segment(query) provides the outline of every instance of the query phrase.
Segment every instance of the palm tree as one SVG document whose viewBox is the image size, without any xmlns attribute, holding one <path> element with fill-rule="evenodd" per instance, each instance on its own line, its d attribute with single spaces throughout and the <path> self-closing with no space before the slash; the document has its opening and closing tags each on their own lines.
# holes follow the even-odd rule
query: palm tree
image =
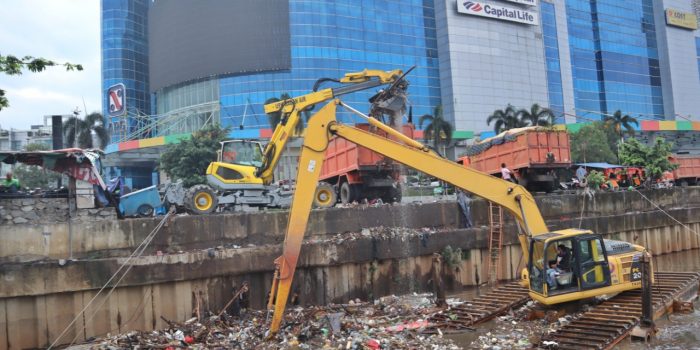
<svg viewBox="0 0 700 350">
<path fill-rule="evenodd" d="M 533 126 L 550 126 L 554 124 L 555 117 L 553 113 L 550 109 L 541 107 L 536 103 L 531 106 L 529 111 L 526 109 L 522 109 L 517 112 L 517 114 L 522 122 L 529 122 Z"/>
<path fill-rule="evenodd" d="M 66 122 L 63 123 L 63 132 L 66 142 L 68 145 L 85 149 L 94 148 L 102 148 L 109 143 L 110 137 L 104 126 L 104 118 L 99 112 L 93 112 L 85 117 L 85 119 L 81 119 L 77 116 L 69 118 Z M 93 132 L 97 137 L 98 145 L 93 143 Z"/>
<path fill-rule="evenodd" d="M 496 134 L 500 133 L 507 130 L 528 126 L 528 123 L 518 118 L 518 113 L 512 105 L 508 104 L 505 110 L 496 110 L 488 117 L 487 121 L 487 125 L 491 125 L 492 122 L 494 122 L 494 130 Z"/>
<path fill-rule="evenodd" d="M 634 118 L 628 115 L 623 116 L 621 110 L 617 110 L 613 115 L 605 115 L 603 120 L 607 128 L 608 127 L 613 127 L 616 132 L 620 137 L 621 142 L 624 142 L 623 131 L 623 127 L 629 135 L 634 136 L 635 131 L 631 124 L 633 124 L 638 126 L 639 124 L 636 118 Z"/>
<path fill-rule="evenodd" d="M 419 127 L 422 128 L 424 123 L 428 123 L 424 130 L 424 138 L 426 142 L 431 142 L 436 150 L 442 142 L 445 145 L 449 144 L 452 140 L 453 126 L 443 118 L 442 106 L 439 105 L 435 107 L 433 116 L 427 114 L 420 117 L 419 122 Z"/>
<path fill-rule="evenodd" d="M 282 115 L 281 111 L 277 111 L 268 114 L 268 120 L 271 127 L 274 130 L 281 121 Z M 279 98 L 273 97 L 266 100 L 265 104 L 273 103 L 290 99 L 293 98 L 287 93 L 283 93 Z M 304 128 L 304 119 L 300 117 L 298 122 L 295 126 L 295 134 L 300 136 L 303 132 Z M 310 112 L 307 110 L 298 112 L 305 117 L 307 121 L 310 117 Z"/>
</svg>

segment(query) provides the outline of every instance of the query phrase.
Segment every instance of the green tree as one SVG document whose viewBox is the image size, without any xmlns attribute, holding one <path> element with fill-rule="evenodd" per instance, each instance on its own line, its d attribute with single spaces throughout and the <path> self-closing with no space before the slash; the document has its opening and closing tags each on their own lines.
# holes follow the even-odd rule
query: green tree
<svg viewBox="0 0 700 350">
<path fill-rule="evenodd" d="M 108 144 L 110 137 L 104 125 L 104 118 L 99 112 L 93 112 L 82 119 L 78 117 L 70 117 L 63 125 L 63 132 L 67 145 L 85 149 L 92 148 L 97 148 L 101 149 Z M 92 131 L 96 134 L 99 145 L 93 143 Z"/>
<path fill-rule="evenodd" d="M 611 144 L 604 130 L 602 122 L 595 122 L 584 126 L 577 132 L 570 134 L 570 142 L 572 158 L 573 162 L 577 163 L 592 162 L 598 162 L 617 163 L 617 157 L 612 147 L 616 144 Z"/>
<path fill-rule="evenodd" d="M 530 110 L 522 109 L 517 112 L 517 115 L 522 123 L 528 123 L 533 126 L 550 126 L 554 124 L 555 117 L 553 112 L 547 108 L 543 108 L 536 103 L 531 106 Z"/>
<path fill-rule="evenodd" d="M 644 144 L 633 138 L 627 140 L 627 142 L 621 144 L 619 150 L 620 159 L 623 165 L 638 167 L 643 167 L 647 176 L 654 180 L 661 178 L 664 172 L 676 169 L 678 165 L 671 163 L 669 159 L 673 144 L 658 136 L 651 147 Z"/>
<path fill-rule="evenodd" d="M 617 110 L 612 116 L 606 115 L 603 120 L 605 123 L 606 127 L 612 128 L 616 133 L 619 136 L 620 142 L 624 142 L 624 135 L 625 130 L 630 136 L 633 136 L 635 132 L 634 128 L 632 124 L 639 126 L 638 120 L 628 115 L 623 116 L 621 110 Z"/>
<path fill-rule="evenodd" d="M 606 181 L 604 174 L 598 171 L 594 170 L 593 170 L 587 175 L 586 180 L 587 187 L 594 189 L 599 189 L 602 184 Z"/>
<path fill-rule="evenodd" d="M 518 117 L 518 112 L 513 105 L 508 104 L 508 106 L 503 110 L 496 110 L 488 117 L 487 121 L 487 125 L 491 125 L 492 121 L 494 124 L 494 132 L 498 134 L 504 131 L 516 128 L 524 127 L 529 124 Z"/>
<path fill-rule="evenodd" d="M 424 138 L 426 142 L 431 142 L 436 150 L 439 149 L 440 144 L 447 145 L 452 141 L 453 126 L 443 118 L 442 106 L 439 105 L 435 107 L 433 116 L 427 114 L 420 117 L 419 122 L 419 127 L 423 129 L 423 124 L 427 122 L 427 124 L 424 130 Z"/>
<path fill-rule="evenodd" d="M 206 183 L 205 173 L 209 164 L 217 159 L 217 152 L 220 148 L 220 142 L 226 139 L 230 130 L 227 128 L 222 128 L 218 125 L 208 125 L 198 131 L 194 132 L 191 138 L 185 139 L 177 144 L 170 145 L 160 158 L 160 169 L 164 171 L 168 176 L 175 180 L 182 179 L 185 186 L 189 187 L 197 184 L 202 184 Z"/>
<path fill-rule="evenodd" d="M 30 189 L 42 188 L 44 189 L 48 188 L 52 185 L 55 185 L 61 177 L 61 175 L 53 171 L 48 170 L 42 167 L 33 165 L 18 164 L 14 169 L 14 176 L 19 179 L 22 187 Z M 31 143 L 25 146 L 25 151 L 45 151 L 50 149 L 46 144 L 38 143 Z"/>
<path fill-rule="evenodd" d="M 82 65 L 69 63 L 58 63 L 54 61 L 43 58 L 38 58 L 30 56 L 25 56 L 21 58 L 11 55 L 5 55 L 0 54 L 0 72 L 9 75 L 21 75 L 23 70 L 26 69 L 32 72 L 39 72 L 43 71 L 48 67 L 61 65 L 65 67 L 67 71 L 77 70 L 79 71 L 83 70 Z M 9 102 L 5 95 L 5 91 L 0 88 L 0 110 L 9 107 Z"/>
<path fill-rule="evenodd" d="M 310 110 L 305 110 L 300 112 L 301 116 L 298 122 L 295 126 L 294 130 L 296 135 L 302 135 L 304 128 L 304 117 L 308 123 L 310 116 Z M 268 121 L 273 131 L 281 121 L 282 117 L 282 111 L 277 111 L 268 114 Z M 273 97 L 266 100 L 264 104 L 275 103 L 281 101 L 287 100 L 293 98 L 287 93 L 283 93 L 279 98 Z"/>
</svg>

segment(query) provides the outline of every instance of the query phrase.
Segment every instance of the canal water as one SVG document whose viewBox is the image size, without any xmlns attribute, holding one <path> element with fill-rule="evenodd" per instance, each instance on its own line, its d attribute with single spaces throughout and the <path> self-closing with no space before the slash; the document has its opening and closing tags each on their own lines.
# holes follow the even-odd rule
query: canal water
<svg viewBox="0 0 700 350">
<path fill-rule="evenodd" d="M 695 306 L 695 311 L 690 314 L 673 314 L 660 320 L 657 320 L 656 324 L 659 329 L 657 336 L 650 345 L 643 345 L 636 343 L 623 342 L 618 348 L 621 350 L 644 349 L 665 350 L 700 349 L 700 303 L 696 301 Z M 655 268 L 658 271 L 700 271 L 700 250 L 692 250 L 662 255 L 654 258 Z"/>
<path fill-rule="evenodd" d="M 700 302 L 695 301 L 695 312 L 688 314 L 675 314 L 664 317 L 656 322 L 659 329 L 657 336 L 651 344 L 632 343 L 627 339 L 614 348 L 620 350 L 646 349 L 655 350 L 663 350 L 700 349 Z M 672 253 L 654 257 L 655 271 L 690 272 L 700 272 L 700 249 Z M 491 321 L 476 327 L 476 331 L 448 336 L 464 349 L 483 348 L 481 343 L 476 340 L 481 336 L 496 337 L 505 333 L 511 332 L 510 327 L 505 327 L 496 321 Z M 488 292 L 487 288 L 468 290 L 453 296 L 468 300 L 473 298 L 480 294 Z M 528 329 L 532 328 L 534 332 L 542 330 L 524 320 L 512 328 L 518 328 L 526 334 Z"/>
</svg>

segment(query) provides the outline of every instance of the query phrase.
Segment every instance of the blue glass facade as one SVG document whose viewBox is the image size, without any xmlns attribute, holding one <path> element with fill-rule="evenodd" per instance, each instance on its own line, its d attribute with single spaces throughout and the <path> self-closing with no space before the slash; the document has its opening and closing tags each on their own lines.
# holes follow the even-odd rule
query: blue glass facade
<svg viewBox="0 0 700 350">
<path fill-rule="evenodd" d="M 220 78 L 220 88 L 221 124 L 237 126 L 241 124 L 250 128 L 269 128 L 262 106 L 267 98 L 278 97 L 285 92 L 293 96 L 310 92 L 316 80 L 323 77 L 338 78 L 349 72 L 360 71 L 366 68 L 388 70 L 400 68 L 405 70 L 414 65 L 418 66 L 408 77 L 411 83 L 409 91 L 414 115 L 432 114 L 432 109 L 440 103 L 440 92 L 434 6 L 432 0 L 339 0 L 331 2 L 323 0 L 289 0 L 292 70 Z M 367 111 L 369 97 L 377 90 L 370 90 L 345 96 L 343 100 L 361 110 Z M 343 111 L 338 118 L 343 122 L 356 122 L 357 118 Z"/>
<path fill-rule="evenodd" d="M 696 37 L 695 39 L 696 43 L 696 54 L 697 58 L 699 75 L 700 75 L 700 37 Z M 700 76 L 699 77 L 700 79 Z"/>
<path fill-rule="evenodd" d="M 151 98 L 148 88 L 148 43 L 147 28 L 148 0 L 101 0 L 101 18 L 102 32 L 101 36 L 102 58 L 102 71 L 103 113 L 107 118 L 107 126 L 113 142 L 117 142 L 122 140 L 137 127 L 134 115 L 146 115 L 151 114 Z M 127 117 L 109 117 L 107 91 L 109 87 L 120 83 L 126 86 L 126 109 Z"/>
<path fill-rule="evenodd" d="M 558 124 L 564 123 L 564 103 L 559 50 L 555 9 L 554 4 L 542 1 L 541 6 L 542 26 L 544 43 L 546 66 L 547 85 L 549 101 L 549 107 L 556 117 L 555 122 Z"/>
<path fill-rule="evenodd" d="M 577 115 L 593 112 L 587 118 L 600 113 L 607 114 L 620 110 L 625 113 L 641 119 L 664 119 L 664 113 L 658 53 L 652 0 L 567 0 L 566 5 L 575 102 Z"/>
</svg>

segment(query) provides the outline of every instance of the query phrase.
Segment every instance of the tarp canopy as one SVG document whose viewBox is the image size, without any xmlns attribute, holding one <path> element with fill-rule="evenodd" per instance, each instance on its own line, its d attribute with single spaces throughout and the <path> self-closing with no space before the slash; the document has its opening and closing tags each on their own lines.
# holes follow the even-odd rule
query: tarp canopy
<svg viewBox="0 0 700 350">
<path fill-rule="evenodd" d="M 78 148 L 60 149 L 59 150 L 22 152 L 14 151 L 0 151 L 0 161 L 8 164 L 23 163 L 23 164 L 40 166 L 46 169 L 63 174 L 76 179 L 88 182 L 101 188 L 106 189 L 105 183 L 100 175 L 100 154 L 96 151 L 78 149 Z"/>
<path fill-rule="evenodd" d="M 617 165 L 601 162 L 597 163 L 578 163 L 574 165 L 590 168 L 603 169 L 628 168 L 628 166 L 621 165 Z"/>
<path fill-rule="evenodd" d="M 486 151 L 493 146 L 502 144 L 506 142 L 511 142 L 516 140 L 517 136 L 530 131 L 536 131 L 551 130 L 551 127 L 533 126 L 518 128 L 507 130 L 495 136 L 483 140 L 467 147 L 465 155 L 470 156 L 474 156 Z"/>
</svg>

